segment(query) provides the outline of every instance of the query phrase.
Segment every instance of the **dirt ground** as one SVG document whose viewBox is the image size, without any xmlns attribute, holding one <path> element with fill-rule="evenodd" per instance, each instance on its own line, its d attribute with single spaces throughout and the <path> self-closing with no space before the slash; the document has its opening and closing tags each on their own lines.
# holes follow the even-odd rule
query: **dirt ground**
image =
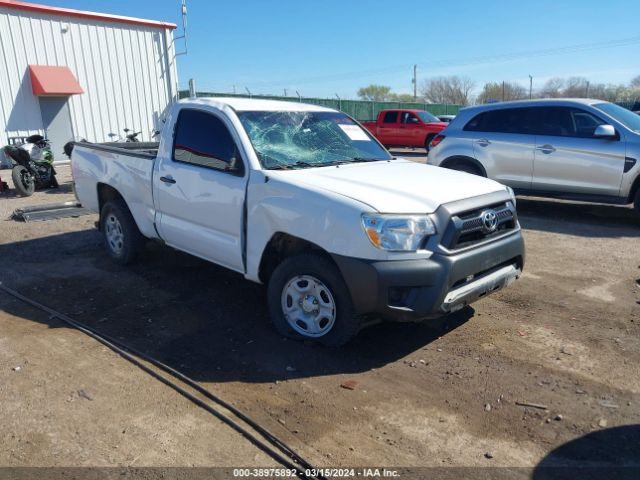
<svg viewBox="0 0 640 480">
<path fill-rule="evenodd" d="M 264 287 L 247 282 L 236 274 L 160 245 L 150 244 L 141 262 L 127 269 L 111 264 L 103 251 L 94 216 L 22 224 L 8 218 L 17 206 L 71 200 L 69 167 L 60 167 L 61 188 L 25 199 L 0 193 L 0 279 L 4 284 L 142 350 L 179 369 L 263 423 L 318 466 L 461 467 L 527 467 L 522 478 L 535 477 L 534 467 L 553 465 L 617 465 L 640 462 L 640 219 L 631 208 L 520 198 L 518 209 L 527 247 L 525 273 L 517 283 L 450 317 L 440 328 L 427 324 L 381 324 L 366 329 L 348 346 L 336 350 L 283 339 L 269 326 Z M 88 337 L 0 292 L 0 466 L 267 466 L 276 464 L 234 431 Z M 356 382 L 353 391 L 340 387 L 347 379 Z M 9 170 L 0 170 L 1 179 L 8 180 Z M 542 409 L 518 404 L 545 405 Z"/>
</svg>

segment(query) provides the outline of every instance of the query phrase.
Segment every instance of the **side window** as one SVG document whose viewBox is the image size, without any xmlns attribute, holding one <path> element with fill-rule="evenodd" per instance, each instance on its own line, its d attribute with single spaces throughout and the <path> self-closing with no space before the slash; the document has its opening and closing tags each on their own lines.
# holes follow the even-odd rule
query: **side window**
<svg viewBox="0 0 640 480">
<path fill-rule="evenodd" d="M 551 136 L 561 136 L 566 137 L 573 136 L 574 130 L 572 118 L 570 114 L 570 109 L 566 107 L 550 107 L 541 109 L 540 116 L 539 134 Z"/>
<path fill-rule="evenodd" d="M 575 136 L 582 138 L 593 138 L 593 135 L 597 126 L 607 124 L 602 120 L 589 112 L 575 108 L 571 108 L 571 114 L 575 131 Z"/>
<path fill-rule="evenodd" d="M 410 112 L 403 112 L 401 115 L 401 123 L 404 124 L 414 124 L 419 123 L 418 117 L 412 113 Z"/>
<path fill-rule="evenodd" d="M 596 127 L 606 123 L 599 118 L 586 111 L 577 108 L 565 107 L 550 107 L 541 109 L 539 133 L 541 135 L 586 138 L 592 138 Z"/>
<path fill-rule="evenodd" d="M 383 118 L 383 123 L 397 123 L 398 113 L 397 111 L 388 111 L 390 112 L 386 112 Z"/>
<path fill-rule="evenodd" d="M 527 108 L 513 108 L 511 109 L 501 109 L 493 110 L 481 113 L 468 122 L 464 129 L 467 131 L 490 132 L 503 133 L 528 134 L 533 133 L 531 109 Z"/>
<path fill-rule="evenodd" d="M 242 161 L 239 156 L 235 143 L 228 129 L 220 119 L 214 115 L 200 110 L 185 109 L 180 112 L 176 125 L 173 152 L 173 161 L 182 162 L 241 175 L 244 171 Z"/>
</svg>

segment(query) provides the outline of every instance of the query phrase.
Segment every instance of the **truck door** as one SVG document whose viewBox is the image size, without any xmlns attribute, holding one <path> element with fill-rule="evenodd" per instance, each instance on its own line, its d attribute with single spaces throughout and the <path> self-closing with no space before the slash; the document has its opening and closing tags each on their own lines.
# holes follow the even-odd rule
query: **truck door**
<svg viewBox="0 0 640 480">
<path fill-rule="evenodd" d="M 421 121 L 414 113 L 406 111 L 400 113 L 399 140 L 398 145 L 415 147 L 413 146 L 424 146 L 425 132 Z"/>
<path fill-rule="evenodd" d="M 379 118 L 378 127 L 378 140 L 384 145 L 399 145 L 398 141 L 399 131 L 399 111 L 387 111 Z"/>
<path fill-rule="evenodd" d="M 243 216 L 246 186 L 248 174 L 231 131 L 233 127 L 224 116 L 209 111 L 188 108 L 180 110 L 175 127 L 173 144 L 160 152 L 154 174 L 154 200 L 157 212 L 156 224 L 161 238 L 168 244 L 184 251 L 240 272 L 244 272 L 243 251 Z"/>
</svg>

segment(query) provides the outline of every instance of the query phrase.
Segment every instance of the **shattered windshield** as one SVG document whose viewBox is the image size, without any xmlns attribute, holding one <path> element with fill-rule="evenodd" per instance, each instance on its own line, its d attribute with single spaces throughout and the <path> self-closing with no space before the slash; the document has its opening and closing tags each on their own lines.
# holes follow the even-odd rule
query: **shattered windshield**
<svg viewBox="0 0 640 480">
<path fill-rule="evenodd" d="M 263 167 L 267 169 L 282 169 L 316 167 L 368 161 L 384 161 L 392 159 L 391 155 L 372 138 L 370 134 L 349 117 L 339 112 L 259 111 L 255 112 L 238 112 L 238 116 L 250 139 Z"/>
</svg>

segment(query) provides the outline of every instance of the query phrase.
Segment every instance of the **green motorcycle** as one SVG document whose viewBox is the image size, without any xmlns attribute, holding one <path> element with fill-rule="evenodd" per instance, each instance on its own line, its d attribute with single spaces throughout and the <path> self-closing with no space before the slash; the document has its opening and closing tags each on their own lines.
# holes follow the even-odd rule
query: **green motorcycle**
<svg viewBox="0 0 640 480">
<path fill-rule="evenodd" d="M 19 194 L 23 196 L 30 196 L 34 193 L 36 189 L 49 188 L 58 188 L 59 185 L 56 178 L 56 174 L 53 164 L 54 157 L 50 147 L 49 141 L 40 135 L 33 135 L 26 138 L 26 142 L 18 145 L 8 145 L 3 148 L 6 156 L 11 162 L 13 166 L 12 171 L 12 177 L 14 185 Z"/>
</svg>

